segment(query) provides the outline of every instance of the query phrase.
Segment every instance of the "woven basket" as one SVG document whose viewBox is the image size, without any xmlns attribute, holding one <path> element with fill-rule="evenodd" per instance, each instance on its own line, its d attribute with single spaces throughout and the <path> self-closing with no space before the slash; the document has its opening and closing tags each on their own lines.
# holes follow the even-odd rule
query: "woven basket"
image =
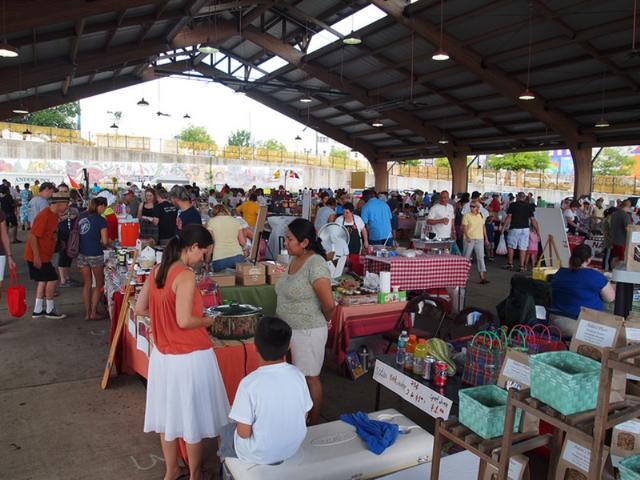
<svg viewBox="0 0 640 480">
<path fill-rule="evenodd" d="M 640 480 L 640 454 L 636 454 L 628 457 L 624 459 L 620 462 L 618 466 L 620 475 L 620 480 Z"/>
<path fill-rule="evenodd" d="M 459 391 L 459 421 L 480 436 L 486 439 L 497 437 L 503 435 L 508 392 L 495 385 L 484 385 L 465 389 Z M 514 432 L 518 432 L 520 423 L 521 410 L 517 408 L 514 426 Z"/>
<path fill-rule="evenodd" d="M 545 403 L 562 414 L 567 415 L 595 409 L 597 400 L 601 363 L 573 352 L 561 351 L 537 354 L 530 356 L 531 378 L 531 396 Z"/>
</svg>

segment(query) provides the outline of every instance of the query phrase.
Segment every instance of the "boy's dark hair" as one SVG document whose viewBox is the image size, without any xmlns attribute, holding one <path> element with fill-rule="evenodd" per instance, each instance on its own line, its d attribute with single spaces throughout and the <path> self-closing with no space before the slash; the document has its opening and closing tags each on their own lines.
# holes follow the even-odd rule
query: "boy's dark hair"
<svg viewBox="0 0 640 480">
<path fill-rule="evenodd" d="M 292 330 L 288 324 L 279 318 L 268 316 L 264 316 L 259 321 L 255 331 L 254 342 L 257 350 L 261 357 L 266 361 L 275 361 L 285 356 L 288 350 L 292 334 Z"/>
</svg>

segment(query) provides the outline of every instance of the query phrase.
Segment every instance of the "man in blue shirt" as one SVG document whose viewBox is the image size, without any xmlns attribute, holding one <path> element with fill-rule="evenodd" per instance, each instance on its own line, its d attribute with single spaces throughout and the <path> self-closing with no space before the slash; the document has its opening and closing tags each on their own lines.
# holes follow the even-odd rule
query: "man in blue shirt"
<svg viewBox="0 0 640 480">
<path fill-rule="evenodd" d="M 387 203 L 377 198 L 376 192 L 372 189 L 363 191 L 363 199 L 366 203 L 362 208 L 361 217 L 367 228 L 369 240 L 369 243 L 373 245 L 392 245 L 392 232 L 391 225 L 392 213 Z"/>
</svg>

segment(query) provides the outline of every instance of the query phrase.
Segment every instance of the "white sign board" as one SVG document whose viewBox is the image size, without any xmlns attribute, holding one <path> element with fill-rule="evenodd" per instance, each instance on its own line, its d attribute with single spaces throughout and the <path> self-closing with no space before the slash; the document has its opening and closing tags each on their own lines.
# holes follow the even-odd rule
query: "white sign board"
<svg viewBox="0 0 640 480">
<path fill-rule="evenodd" d="M 550 235 L 552 235 L 563 267 L 568 267 L 569 264 L 570 252 L 566 230 L 561 208 L 538 208 L 535 212 L 535 217 L 539 226 L 540 240 L 543 247 Z M 555 262 L 553 267 L 559 266 Z M 548 249 L 545 253 L 548 254 Z"/>
<path fill-rule="evenodd" d="M 374 371 L 373 379 L 398 395 L 406 401 L 412 404 L 425 412 L 435 418 L 448 419 L 453 402 L 447 398 L 410 377 L 388 365 L 376 359 Z"/>
</svg>

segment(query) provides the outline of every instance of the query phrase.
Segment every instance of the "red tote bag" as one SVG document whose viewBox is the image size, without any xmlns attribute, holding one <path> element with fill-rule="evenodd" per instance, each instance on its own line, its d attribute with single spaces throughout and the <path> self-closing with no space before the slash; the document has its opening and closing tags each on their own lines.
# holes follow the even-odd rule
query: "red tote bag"
<svg viewBox="0 0 640 480">
<path fill-rule="evenodd" d="M 16 270 L 17 269 L 13 268 L 10 271 L 9 285 L 6 292 L 8 310 L 11 316 L 15 318 L 20 318 L 25 314 L 27 309 L 26 298 L 26 289 L 19 281 Z"/>
</svg>

